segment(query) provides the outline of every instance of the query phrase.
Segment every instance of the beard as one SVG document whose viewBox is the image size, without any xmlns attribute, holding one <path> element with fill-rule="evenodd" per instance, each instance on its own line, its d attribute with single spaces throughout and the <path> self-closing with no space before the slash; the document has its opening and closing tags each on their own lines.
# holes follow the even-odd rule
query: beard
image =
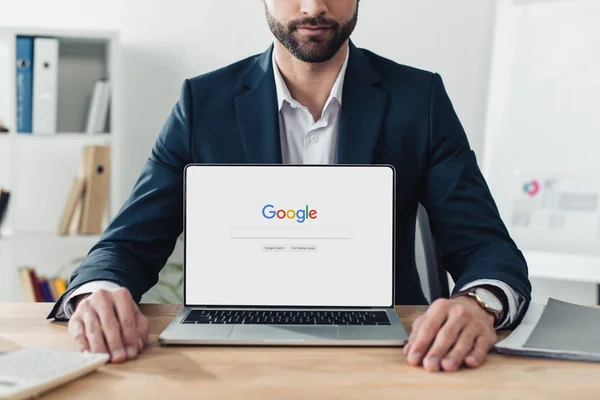
<svg viewBox="0 0 600 400">
<path fill-rule="evenodd" d="M 292 21 L 286 27 L 273 16 L 265 5 L 265 10 L 268 24 L 275 38 L 295 57 L 301 61 L 311 63 L 320 63 L 328 61 L 339 51 L 342 46 L 349 38 L 355 29 L 358 19 L 358 5 L 354 15 L 350 20 L 345 23 L 341 24 L 338 21 L 321 16 L 315 17 L 309 17 Z M 310 35 L 304 38 L 296 36 L 297 31 L 300 26 L 328 27 L 331 30 L 325 35 Z"/>
</svg>

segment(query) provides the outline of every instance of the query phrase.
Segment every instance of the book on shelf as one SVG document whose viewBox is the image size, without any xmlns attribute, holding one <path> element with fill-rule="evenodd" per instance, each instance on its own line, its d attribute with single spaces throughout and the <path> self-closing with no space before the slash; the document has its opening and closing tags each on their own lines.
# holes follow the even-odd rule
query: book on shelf
<svg viewBox="0 0 600 400">
<path fill-rule="evenodd" d="M 91 99 L 86 123 L 86 133 L 100 133 L 105 132 L 105 130 L 111 94 L 111 89 L 110 82 L 106 79 L 100 79 L 95 82 L 94 88 Z"/>
<path fill-rule="evenodd" d="M 23 267 L 19 269 L 19 275 L 21 282 L 25 299 L 30 302 L 56 302 L 66 290 L 68 284 L 65 279 L 58 277 L 51 277 L 39 276 L 36 272 L 34 268 L 28 267 Z"/>
</svg>

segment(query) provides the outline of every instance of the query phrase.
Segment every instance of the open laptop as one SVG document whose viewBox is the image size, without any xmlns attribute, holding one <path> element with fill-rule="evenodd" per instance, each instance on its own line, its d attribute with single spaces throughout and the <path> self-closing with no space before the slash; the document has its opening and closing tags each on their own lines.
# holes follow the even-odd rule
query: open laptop
<svg viewBox="0 0 600 400">
<path fill-rule="evenodd" d="M 185 170 L 184 245 L 184 307 L 159 336 L 160 344 L 256 345 L 401 346 L 407 342 L 407 334 L 394 308 L 395 172 L 391 166 L 293 165 L 204 165 L 189 165 Z"/>
</svg>

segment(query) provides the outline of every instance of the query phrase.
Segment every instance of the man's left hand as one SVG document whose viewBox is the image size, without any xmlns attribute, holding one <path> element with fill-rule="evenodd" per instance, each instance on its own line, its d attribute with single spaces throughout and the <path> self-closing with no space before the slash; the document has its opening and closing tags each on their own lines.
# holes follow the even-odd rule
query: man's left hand
<svg viewBox="0 0 600 400">
<path fill-rule="evenodd" d="M 470 367 L 477 367 L 482 364 L 487 354 L 496 341 L 497 337 L 494 328 L 494 316 L 484 310 L 472 299 L 468 297 L 458 297 L 451 300 L 445 299 L 439 299 L 432 304 L 424 315 L 418 318 L 415 322 L 407 344 L 403 350 L 411 366 L 422 366 L 428 371 L 435 372 L 441 369 L 448 372 L 456 371 L 464 364 Z"/>
</svg>

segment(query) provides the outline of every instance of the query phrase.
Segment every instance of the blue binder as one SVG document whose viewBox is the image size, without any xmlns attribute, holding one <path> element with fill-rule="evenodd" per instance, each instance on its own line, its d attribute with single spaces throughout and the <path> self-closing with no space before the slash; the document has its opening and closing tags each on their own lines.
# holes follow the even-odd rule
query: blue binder
<svg viewBox="0 0 600 400">
<path fill-rule="evenodd" d="M 32 119 L 33 97 L 33 71 L 34 43 L 32 37 L 23 37 L 19 36 L 17 39 L 16 51 L 17 65 L 16 75 L 17 83 L 16 87 L 17 89 L 17 133 L 32 133 Z"/>
</svg>

